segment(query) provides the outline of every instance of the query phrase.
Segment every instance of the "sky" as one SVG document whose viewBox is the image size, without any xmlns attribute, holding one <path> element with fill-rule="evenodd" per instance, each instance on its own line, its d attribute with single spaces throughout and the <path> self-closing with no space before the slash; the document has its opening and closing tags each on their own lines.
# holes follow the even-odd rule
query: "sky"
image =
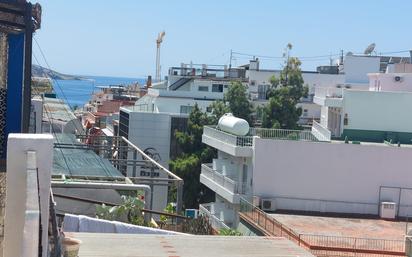
<svg viewBox="0 0 412 257">
<path fill-rule="evenodd" d="M 127 77 L 146 77 L 155 73 L 156 38 L 158 33 L 164 30 L 166 34 L 161 49 L 162 76 L 167 74 L 167 68 L 185 63 L 229 64 L 230 51 L 255 55 L 281 57 L 287 43 L 294 45 L 290 55 L 302 57 L 302 68 L 306 70 L 315 70 L 317 65 L 329 63 L 330 55 L 334 58 L 343 50 L 361 53 L 372 42 L 376 43 L 376 53 L 394 52 L 412 49 L 412 33 L 410 33 L 410 15 L 412 8 L 412 0 L 349 0 L 341 1 L 319 0 L 211 0 L 207 1 L 185 0 L 141 0 L 107 0 L 103 1 L 91 0 L 37 0 L 43 6 L 42 28 L 34 34 L 50 67 L 57 71 L 70 74 Z M 261 67 L 279 69 L 282 63 L 280 58 L 261 58 Z M 241 65 L 247 63 L 250 56 L 233 54 L 232 65 Z M 46 66 L 38 46 L 33 44 L 34 54 L 39 64 Z"/>
</svg>

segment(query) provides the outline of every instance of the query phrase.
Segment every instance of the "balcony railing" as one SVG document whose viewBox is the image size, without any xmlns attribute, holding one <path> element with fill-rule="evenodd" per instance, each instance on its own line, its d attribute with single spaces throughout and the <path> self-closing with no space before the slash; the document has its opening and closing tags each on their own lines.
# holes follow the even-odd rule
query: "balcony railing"
<svg viewBox="0 0 412 257">
<path fill-rule="evenodd" d="M 325 88 L 323 87 L 319 87 L 315 88 L 315 97 L 322 98 L 342 98 L 343 92 L 343 88 L 329 87 Z"/>
<path fill-rule="evenodd" d="M 226 189 L 231 192 L 236 194 L 240 193 L 241 194 L 244 187 L 242 186 L 239 187 L 238 183 L 232 179 L 212 169 L 212 164 L 202 164 L 201 173 L 205 176 Z"/>
<path fill-rule="evenodd" d="M 248 147 L 252 146 L 253 142 L 253 137 L 251 136 L 237 136 L 220 130 L 212 127 L 210 126 L 204 126 L 203 134 L 206 136 L 213 138 L 218 139 L 218 140 L 231 145 L 243 147 Z"/>
<path fill-rule="evenodd" d="M 311 131 L 307 130 L 301 130 L 279 129 L 275 129 L 255 128 L 251 128 L 249 134 L 252 136 L 257 136 L 261 138 L 270 139 L 292 140 L 307 141 L 318 141 L 318 139 L 313 135 Z"/>
<path fill-rule="evenodd" d="M 320 141 L 330 141 L 331 139 L 331 131 L 326 128 L 319 123 L 315 121 L 313 121 L 312 130 L 312 134 Z"/>
<path fill-rule="evenodd" d="M 253 136 L 257 136 L 261 138 L 268 139 L 287 140 L 310 141 L 331 141 L 327 138 L 317 137 L 309 130 L 300 130 L 278 129 L 254 128 L 250 128 L 248 135 L 244 136 L 237 136 L 220 130 L 211 126 L 205 126 L 204 129 L 203 134 L 208 137 L 213 138 L 230 145 L 242 147 L 251 147 L 253 144 Z"/>
<path fill-rule="evenodd" d="M 202 205 L 201 203 L 199 206 L 199 211 L 200 215 L 204 215 L 204 216 L 208 217 L 210 224 L 213 228 L 217 230 L 224 229 L 230 229 L 230 227 L 225 224 L 224 221 L 221 220 L 212 213 L 210 209 L 210 205 L 206 204 Z"/>
</svg>

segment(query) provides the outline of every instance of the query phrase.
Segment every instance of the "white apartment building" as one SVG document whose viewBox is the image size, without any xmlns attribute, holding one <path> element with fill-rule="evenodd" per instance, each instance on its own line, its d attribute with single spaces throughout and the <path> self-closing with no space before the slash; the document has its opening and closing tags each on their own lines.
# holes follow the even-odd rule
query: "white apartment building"
<svg viewBox="0 0 412 257">
<path fill-rule="evenodd" d="M 382 202 L 391 202 L 395 208 L 394 215 L 404 217 L 412 215 L 412 178 L 408 169 L 411 165 L 412 147 L 403 145 L 399 148 L 395 145 L 357 142 L 346 144 L 342 141 L 330 141 L 330 131 L 315 122 L 312 131 L 299 131 L 251 128 L 247 136 L 238 136 L 213 127 L 204 127 L 202 142 L 218 150 L 218 157 L 210 164 L 203 164 L 200 181 L 216 193 L 216 202 L 201 204 L 199 212 L 210 217 L 214 228 L 231 227 L 236 228 L 239 221 L 238 215 L 239 199 L 242 197 L 268 211 L 307 212 L 380 215 Z"/>
<path fill-rule="evenodd" d="M 320 123 L 329 129 L 334 137 L 351 140 L 381 142 L 385 140 L 395 143 L 399 142 L 405 144 L 410 144 L 412 139 L 412 117 L 409 111 L 412 106 L 412 65 L 408 63 L 388 64 L 386 73 L 368 73 L 369 80 L 366 89 L 352 88 L 329 88 L 317 91 L 314 99 L 315 103 L 320 104 L 322 113 Z"/>
</svg>

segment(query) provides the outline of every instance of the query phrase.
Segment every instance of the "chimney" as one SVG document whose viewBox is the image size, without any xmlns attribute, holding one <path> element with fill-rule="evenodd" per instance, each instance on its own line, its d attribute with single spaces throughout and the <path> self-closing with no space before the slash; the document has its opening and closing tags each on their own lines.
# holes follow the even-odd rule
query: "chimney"
<svg viewBox="0 0 412 257">
<path fill-rule="evenodd" d="M 151 88 L 152 86 L 152 79 L 151 75 L 148 75 L 147 81 L 146 82 L 146 86 L 147 88 Z"/>
</svg>

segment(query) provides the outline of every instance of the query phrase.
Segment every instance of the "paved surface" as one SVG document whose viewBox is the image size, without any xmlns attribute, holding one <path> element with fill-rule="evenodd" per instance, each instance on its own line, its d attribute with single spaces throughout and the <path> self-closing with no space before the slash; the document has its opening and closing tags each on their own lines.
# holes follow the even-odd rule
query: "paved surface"
<svg viewBox="0 0 412 257">
<path fill-rule="evenodd" d="M 244 237 L 222 236 L 177 236 L 143 235 L 119 234 L 83 233 L 71 233 L 67 236 L 72 236 L 82 241 L 79 254 L 79 257 L 89 257 L 93 256 L 108 257 L 141 257 L 139 256 L 152 257 L 156 256 L 163 257 L 240 257 L 244 256 L 263 257 L 279 256 L 286 257 L 298 256 L 303 257 L 313 257 L 313 255 L 284 238 Z"/>
<path fill-rule="evenodd" d="M 283 224 L 294 230 L 296 233 L 304 233 L 335 236 L 360 237 L 386 239 L 398 239 L 403 240 L 406 229 L 406 222 L 388 221 L 377 219 L 365 219 L 343 218 L 330 217 L 308 216 L 300 215 L 278 214 L 269 214 L 272 216 Z M 412 228 L 412 224 L 410 224 L 409 228 Z"/>
</svg>

